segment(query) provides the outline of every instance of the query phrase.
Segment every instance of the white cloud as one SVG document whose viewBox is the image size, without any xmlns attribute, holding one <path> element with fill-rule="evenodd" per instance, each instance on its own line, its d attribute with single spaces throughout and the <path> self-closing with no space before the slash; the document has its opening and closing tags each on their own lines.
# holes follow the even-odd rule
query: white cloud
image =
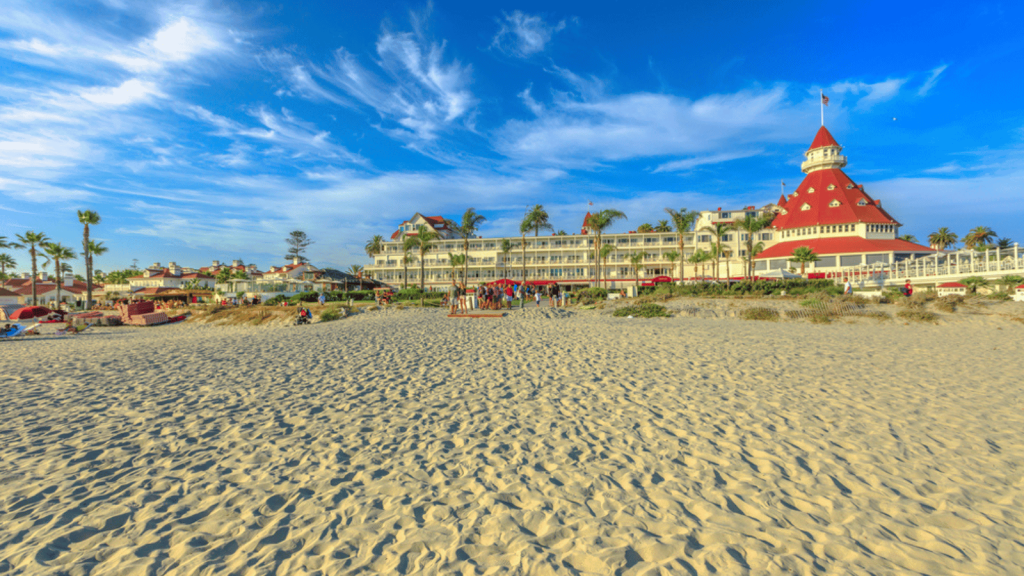
<svg viewBox="0 0 1024 576">
<path fill-rule="evenodd" d="M 940 75 L 947 69 L 948 65 L 942 65 L 931 70 L 929 77 L 920 88 L 918 91 L 918 96 L 926 96 L 936 84 Z"/>
<path fill-rule="evenodd" d="M 655 173 L 662 172 L 671 172 L 688 171 L 699 166 L 711 164 L 716 164 L 737 159 L 745 158 L 757 155 L 763 152 L 762 149 L 753 150 L 730 152 L 700 156 L 673 161 L 661 164 L 654 171 Z"/>
<path fill-rule="evenodd" d="M 108 106 L 121 106 L 148 101 L 153 96 L 162 96 L 161 92 L 153 82 L 136 79 L 131 79 L 115 87 L 100 87 L 83 90 L 81 94 L 82 98 L 96 104 Z"/>
<path fill-rule="evenodd" d="M 909 78 L 894 78 L 875 83 L 856 82 L 846 81 L 836 83 L 826 89 L 827 93 L 858 95 L 865 94 L 856 102 L 856 109 L 861 110 L 867 110 L 876 104 L 890 100 L 896 97 L 903 85 L 907 82 Z"/>
<path fill-rule="evenodd" d="M 492 46 L 508 54 L 523 58 L 542 52 L 556 33 L 564 29 L 566 25 L 564 20 L 554 25 L 548 24 L 540 16 L 528 15 L 516 9 L 512 14 L 503 14 L 503 19 L 500 23 L 500 28 L 492 41 Z"/>
<path fill-rule="evenodd" d="M 568 77 L 579 89 L 579 95 L 555 92 L 549 106 L 540 106 L 527 91 L 520 94 L 537 119 L 527 121 L 515 120 L 507 122 L 494 138 L 495 148 L 518 163 L 535 163 L 567 167 L 590 168 L 604 163 L 638 158 L 677 155 L 694 155 L 710 160 L 719 155 L 731 154 L 728 150 L 759 142 L 789 141 L 797 136 L 793 129 L 810 108 L 807 103 L 791 102 L 784 86 L 708 96 L 695 101 L 666 94 L 640 93 L 608 96 L 598 82 L 579 78 L 566 71 L 562 75 Z M 721 155 L 719 161 L 730 159 Z"/>
<path fill-rule="evenodd" d="M 472 68 L 455 60 L 446 61 L 444 57 L 445 45 L 429 42 L 417 33 L 399 33 L 384 31 L 376 42 L 377 64 L 383 74 L 371 71 L 362 65 L 357 57 L 344 48 L 336 49 L 333 61 L 323 67 L 297 62 L 292 58 L 279 52 L 268 53 L 266 59 L 269 64 L 279 69 L 287 81 L 291 92 L 311 100 L 324 100 L 346 106 L 352 105 L 332 89 L 339 90 L 358 103 L 373 108 L 384 122 L 380 127 L 382 131 L 400 140 L 421 145 L 435 140 L 440 133 L 460 126 L 472 130 L 476 99 L 469 87 L 472 77 Z"/>
</svg>

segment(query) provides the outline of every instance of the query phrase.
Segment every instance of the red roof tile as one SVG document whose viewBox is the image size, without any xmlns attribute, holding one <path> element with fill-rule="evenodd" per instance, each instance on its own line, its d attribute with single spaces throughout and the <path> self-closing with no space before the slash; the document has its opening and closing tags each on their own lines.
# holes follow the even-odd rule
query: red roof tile
<svg viewBox="0 0 1024 576">
<path fill-rule="evenodd" d="M 829 146 L 839 146 L 839 145 L 827 129 L 823 125 L 817 133 L 808 150 Z"/>
<path fill-rule="evenodd" d="M 837 238 L 827 238 L 807 239 L 783 242 L 768 248 L 754 258 L 758 260 L 762 259 L 779 258 L 791 256 L 795 248 L 802 247 L 809 247 L 818 255 L 875 253 L 882 252 L 935 252 L 930 248 L 899 239 L 887 240 L 874 240 L 857 237 L 839 237 Z"/>
<path fill-rule="evenodd" d="M 16 293 L 3 288 L 0 288 L 0 297 L 16 297 L 20 295 Z"/>
<path fill-rule="evenodd" d="M 781 199 L 779 206 L 783 209 L 772 222 L 772 228 L 783 230 L 822 225 L 866 223 L 898 224 L 899 223 L 880 207 L 880 202 L 873 199 L 851 180 L 840 168 L 815 170 L 806 176 L 793 194 L 787 199 Z"/>
</svg>

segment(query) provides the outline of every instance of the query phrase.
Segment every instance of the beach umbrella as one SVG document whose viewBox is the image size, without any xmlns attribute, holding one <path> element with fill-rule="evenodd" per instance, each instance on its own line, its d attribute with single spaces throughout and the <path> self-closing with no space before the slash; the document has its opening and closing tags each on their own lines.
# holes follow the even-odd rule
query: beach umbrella
<svg viewBox="0 0 1024 576">
<path fill-rule="evenodd" d="M 52 312 L 47 308 L 39 306 L 28 306 L 19 309 L 9 316 L 11 320 L 27 320 L 39 317 L 45 317 Z"/>
</svg>

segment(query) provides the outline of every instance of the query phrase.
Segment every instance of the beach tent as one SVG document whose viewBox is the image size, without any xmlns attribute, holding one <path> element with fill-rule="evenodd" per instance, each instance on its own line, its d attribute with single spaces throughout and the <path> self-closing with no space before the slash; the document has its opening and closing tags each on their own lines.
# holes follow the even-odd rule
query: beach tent
<svg viewBox="0 0 1024 576">
<path fill-rule="evenodd" d="M 663 283 L 671 283 L 672 281 L 671 277 L 667 276 L 657 276 L 650 280 L 642 283 L 641 286 L 646 287 L 652 287 L 658 284 Z"/>
<path fill-rule="evenodd" d="M 0 321 L 11 320 L 10 316 L 20 309 L 25 306 L 22 304 L 0 304 Z"/>
</svg>

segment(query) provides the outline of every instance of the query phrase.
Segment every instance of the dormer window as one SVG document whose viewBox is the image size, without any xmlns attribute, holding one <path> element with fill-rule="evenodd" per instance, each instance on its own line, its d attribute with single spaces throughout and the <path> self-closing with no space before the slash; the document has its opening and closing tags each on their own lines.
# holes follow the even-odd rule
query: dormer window
<svg viewBox="0 0 1024 576">
<path fill-rule="evenodd" d="M 868 204 L 866 200 L 864 199 L 862 199 L 857 202 L 858 206 L 865 206 Z"/>
<path fill-rule="evenodd" d="M 838 207 L 842 204 L 837 200 L 832 200 L 834 201 L 830 202 L 829 207 Z"/>
<path fill-rule="evenodd" d="M 801 207 L 801 211 L 806 211 L 811 209 L 811 208 L 810 204 L 806 203 L 804 203 Z"/>
<path fill-rule="evenodd" d="M 855 186 L 852 183 L 851 184 L 847 184 L 846 189 L 851 189 Z"/>
<path fill-rule="evenodd" d="M 810 193 L 814 193 L 815 191 L 816 190 L 812 187 L 807 190 L 809 194 Z"/>
<path fill-rule="evenodd" d="M 836 188 L 834 184 L 830 184 L 827 189 L 830 190 L 834 190 Z"/>
</svg>

